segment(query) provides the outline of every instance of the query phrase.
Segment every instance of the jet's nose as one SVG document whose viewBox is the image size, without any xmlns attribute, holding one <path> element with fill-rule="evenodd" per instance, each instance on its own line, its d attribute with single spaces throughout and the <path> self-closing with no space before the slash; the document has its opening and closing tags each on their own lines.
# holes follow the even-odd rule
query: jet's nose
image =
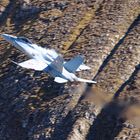
<svg viewBox="0 0 140 140">
<path fill-rule="evenodd" d="M 7 39 L 11 36 L 10 35 L 6 34 L 1 34 L 1 37 L 5 38 L 3 39 Z"/>
<path fill-rule="evenodd" d="M 7 41 L 11 43 L 16 39 L 16 37 L 11 35 L 6 34 L 2 34 L 1 37 L 5 39 Z"/>
</svg>

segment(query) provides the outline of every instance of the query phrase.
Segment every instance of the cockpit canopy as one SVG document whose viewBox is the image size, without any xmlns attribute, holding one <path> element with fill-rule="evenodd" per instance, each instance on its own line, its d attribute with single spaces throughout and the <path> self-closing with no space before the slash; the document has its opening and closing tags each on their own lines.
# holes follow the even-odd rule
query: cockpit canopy
<svg viewBox="0 0 140 140">
<path fill-rule="evenodd" d="M 18 37 L 18 39 L 26 43 L 32 44 L 32 43 L 28 38 L 22 37 Z"/>
</svg>

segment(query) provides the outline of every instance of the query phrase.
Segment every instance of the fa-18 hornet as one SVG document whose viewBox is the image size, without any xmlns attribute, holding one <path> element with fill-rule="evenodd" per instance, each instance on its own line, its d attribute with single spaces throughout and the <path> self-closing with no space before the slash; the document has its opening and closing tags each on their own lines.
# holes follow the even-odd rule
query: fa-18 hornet
<svg viewBox="0 0 140 140">
<path fill-rule="evenodd" d="M 30 59 L 26 61 L 19 63 L 13 62 L 16 64 L 24 68 L 31 69 L 33 69 L 37 71 L 43 71 L 49 73 L 53 78 L 54 76 L 54 81 L 58 83 L 65 83 L 69 81 L 77 81 L 91 83 L 96 83 L 95 81 L 78 78 L 75 74 L 76 71 L 78 71 L 90 69 L 89 67 L 84 64 L 83 63 L 84 60 L 82 56 L 80 55 L 78 55 L 70 60 L 71 61 L 64 61 L 63 57 L 57 53 L 54 49 L 46 49 L 39 46 L 33 43 L 28 39 L 24 37 L 18 37 L 6 34 L 2 34 L 1 36 L 7 41 L 17 48 L 18 49 L 27 55 Z"/>
</svg>

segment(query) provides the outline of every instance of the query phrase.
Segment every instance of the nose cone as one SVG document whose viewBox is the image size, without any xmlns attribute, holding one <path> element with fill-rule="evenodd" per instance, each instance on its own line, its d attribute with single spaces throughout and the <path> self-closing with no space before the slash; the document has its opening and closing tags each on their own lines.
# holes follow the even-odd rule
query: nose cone
<svg viewBox="0 0 140 140">
<path fill-rule="evenodd" d="M 0 36 L 10 43 L 14 43 L 13 42 L 16 38 L 16 37 L 11 35 L 5 34 L 3 34 Z"/>
</svg>

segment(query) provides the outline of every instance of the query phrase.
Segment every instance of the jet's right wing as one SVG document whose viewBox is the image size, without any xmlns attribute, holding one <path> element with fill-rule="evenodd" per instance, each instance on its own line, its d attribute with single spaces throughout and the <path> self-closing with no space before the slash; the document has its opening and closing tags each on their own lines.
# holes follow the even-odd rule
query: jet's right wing
<svg viewBox="0 0 140 140">
<path fill-rule="evenodd" d="M 90 80 L 79 78 L 77 78 L 77 81 L 82 82 L 90 83 L 94 84 L 98 82 Z"/>
<path fill-rule="evenodd" d="M 48 65 L 46 63 L 39 61 L 35 59 L 31 59 L 26 61 L 25 61 L 21 63 L 17 63 L 13 61 L 12 62 L 24 68 L 38 70 L 36 71 L 41 71 L 47 67 Z"/>
</svg>

